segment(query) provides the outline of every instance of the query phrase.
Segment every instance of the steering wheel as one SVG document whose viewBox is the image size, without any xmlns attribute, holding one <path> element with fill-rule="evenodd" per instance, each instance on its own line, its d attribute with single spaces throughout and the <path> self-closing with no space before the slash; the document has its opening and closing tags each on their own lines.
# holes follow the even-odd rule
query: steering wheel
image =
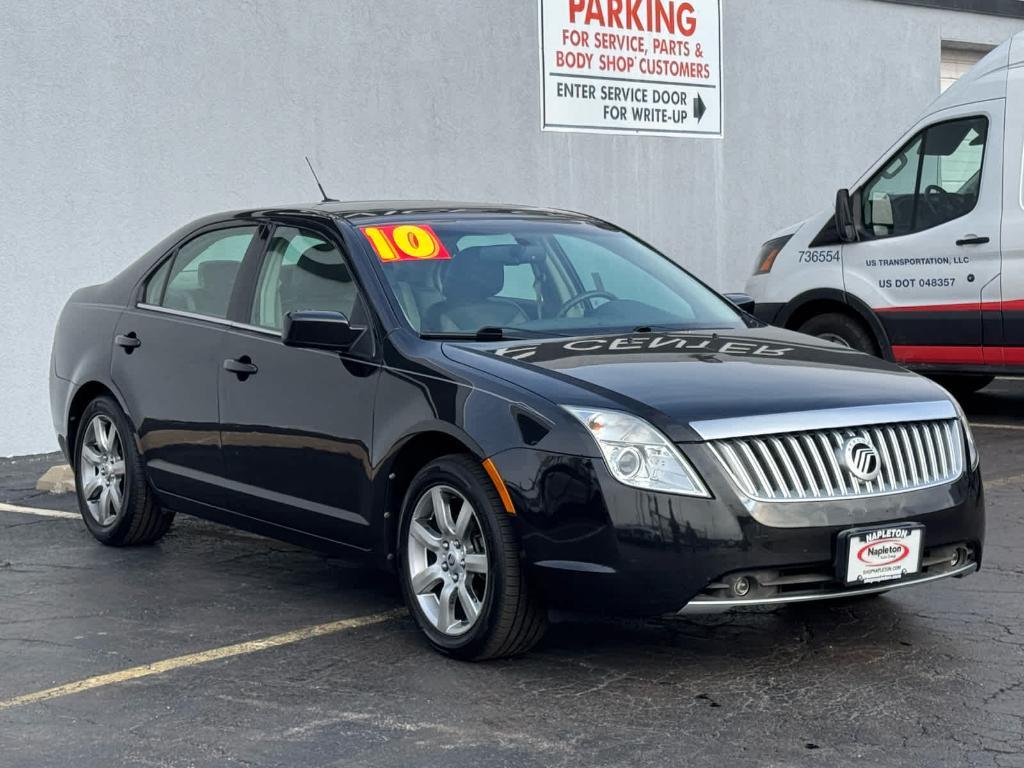
<svg viewBox="0 0 1024 768">
<path fill-rule="evenodd" d="M 582 293 L 570 299 L 561 306 L 555 317 L 565 317 L 570 309 L 579 304 L 590 299 L 597 298 L 605 298 L 611 301 L 618 300 L 617 296 L 609 292 L 601 290 L 590 290 Z"/>
<path fill-rule="evenodd" d="M 925 187 L 923 198 L 925 203 L 935 217 L 941 217 L 944 213 L 943 208 L 949 208 L 950 193 L 940 186 L 932 184 Z"/>
</svg>

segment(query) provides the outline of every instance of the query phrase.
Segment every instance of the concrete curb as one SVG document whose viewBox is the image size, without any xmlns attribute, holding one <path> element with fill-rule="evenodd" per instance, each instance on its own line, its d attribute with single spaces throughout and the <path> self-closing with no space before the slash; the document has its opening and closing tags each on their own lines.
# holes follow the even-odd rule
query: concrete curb
<svg viewBox="0 0 1024 768">
<path fill-rule="evenodd" d="M 70 493 L 75 491 L 75 478 L 70 466 L 65 464 L 54 466 L 47 470 L 40 479 L 36 482 L 36 490 L 56 495 Z"/>
</svg>

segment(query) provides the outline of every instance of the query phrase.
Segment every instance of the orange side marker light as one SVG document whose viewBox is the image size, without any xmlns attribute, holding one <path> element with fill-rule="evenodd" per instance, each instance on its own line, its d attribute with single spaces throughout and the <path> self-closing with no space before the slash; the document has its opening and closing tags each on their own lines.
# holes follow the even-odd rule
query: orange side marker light
<svg viewBox="0 0 1024 768">
<path fill-rule="evenodd" d="M 507 488 L 497 469 L 492 460 L 489 458 L 482 462 L 484 468 L 494 485 L 497 491 L 506 512 L 511 515 L 516 514 L 512 501 Z"/>
</svg>

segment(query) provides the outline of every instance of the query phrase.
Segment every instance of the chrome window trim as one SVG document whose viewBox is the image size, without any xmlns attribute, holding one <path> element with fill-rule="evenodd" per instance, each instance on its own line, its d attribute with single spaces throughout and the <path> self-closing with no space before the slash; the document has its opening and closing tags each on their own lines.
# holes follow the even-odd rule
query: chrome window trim
<svg viewBox="0 0 1024 768">
<path fill-rule="evenodd" d="M 282 335 L 279 331 L 207 315 L 142 303 L 136 303 L 136 309 L 151 311 L 187 319 L 202 321 L 229 328 L 254 332 L 280 339 Z"/>
<path fill-rule="evenodd" d="M 690 422 L 690 426 L 702 439 L 707 441 L 766 435 L 776 435 L 795 432 L 811 432 L 849 427 L 863 426 L 958 418 L 955 406 L 948 400 L 889 404 L 791 412 Z"/>
</svg>

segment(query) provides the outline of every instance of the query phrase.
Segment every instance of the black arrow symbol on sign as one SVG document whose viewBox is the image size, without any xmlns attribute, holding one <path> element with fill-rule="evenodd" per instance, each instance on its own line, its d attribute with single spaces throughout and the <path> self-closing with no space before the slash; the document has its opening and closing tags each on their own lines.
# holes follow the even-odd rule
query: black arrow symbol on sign
<svg viewBox="0 0 1024 768">
<path fill-rule="evenodd" d="M 707 110 L 706 106 L 698 92 L 694 106 L 694 112 L 699 124 Z"/>
</svg>

